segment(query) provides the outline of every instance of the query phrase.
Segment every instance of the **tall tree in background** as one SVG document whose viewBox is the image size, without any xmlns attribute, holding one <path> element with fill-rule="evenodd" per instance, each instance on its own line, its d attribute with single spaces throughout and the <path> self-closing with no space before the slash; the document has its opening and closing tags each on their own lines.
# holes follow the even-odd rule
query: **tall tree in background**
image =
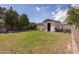
<svg viewBox="0 0 79 59">
<path fill-rule="evenodd" d="M 0 19 L 3 19 L 5 15 L 6 8 L 2 7 L 0 7 Z"/>
<path fill-rule="evenodd" d="M 20 26 L 22 29 L 27 29 L 27 28 L 29 24 L 29 20 L 26 14 L 23 14 L 19 16 L 19 20 Z"/>
<path fill-rule="evenodd" d="M 67 21 L 68 24 L 74 24 L 78 29 L 79 25 L 79 9 L 72 7 L 70 7 L 68 11 L 68 15 L 69 15 L 66 21 Z"/>
<path fill-rule="evenodd" d="M 12 30 L 13 29 L 17 27 L 16 26 L 18 19 L 18 15 L 16 11 L 12 9 L 14 8 L 10 7 L 11 8 L 6 11 L 4 20 L 6 24 L 10 26 Z"/>
<path fill-rule="evenodd" d="M 6 24 L 6 28 L 10 30 L 15 30 L 13 29 L 20 30 L 29 28 L 29 23 L 30 23 L 27 15 L 25 14 L 19 15 L 15 9 L 14 11 L 12 7 L 10 7 L 10 8 L 6 10 L 6 8 L 0 7 L 0 19 L 4 19 L 4 21 Z"/>
</svg>

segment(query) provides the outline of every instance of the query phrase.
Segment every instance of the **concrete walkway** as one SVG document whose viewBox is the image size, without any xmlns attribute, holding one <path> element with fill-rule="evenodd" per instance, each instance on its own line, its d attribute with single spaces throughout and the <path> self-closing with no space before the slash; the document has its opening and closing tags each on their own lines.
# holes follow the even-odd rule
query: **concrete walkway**
<svg viewBox="0 0 79 59">
<path fill-rule="evenodd" d="M 72 40 L 71 38 L 72 44 L 72 53 L 74 54 L 78 54 L 79 52 L 79 32 L 75 31 L 77 30 L 72 30 L 71 35 Z"/>
</svg>

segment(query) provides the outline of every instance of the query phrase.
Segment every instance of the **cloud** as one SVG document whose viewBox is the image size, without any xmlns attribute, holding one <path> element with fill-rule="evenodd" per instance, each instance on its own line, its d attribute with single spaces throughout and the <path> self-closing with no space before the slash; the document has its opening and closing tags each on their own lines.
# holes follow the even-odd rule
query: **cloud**
<svg viewBox="0 0 79 59">
<path fill-rule="evenodd" d="M 53 15 L 56 13 L 54 12 L 50 13 Z"/>
<path fill-rule="evenodd" d="M 60 10 L 62 8 L 59 7 L 56 11 L 56 12 Z"/>
<path fill-rule="evenodd" d="M 71 7 L 78 8 L 79 10 L 79 4 L 72 4 Z"/>
<path fill-rule="evenodd" d="M 46 10 L 50 8 L 51 7 L 46 6 L 42 6 L 41 9 L 42 10 Z"/>
<path fill-rule="evenodd" d="M 62 9 L 60 10 L 52 17 L 56 18 L 54 19 L 63 23 L 65 19 L 66 19 L 68 15 L 67 14 L 68 9 L 64 9 L 66 10 Z"/>
<path fill-rule="evenodd" d="M 41 7 L 36 6 L 35 9 L 38 11 L 43 11 L 49 9 L 51 7 L 45 6 L 39 6 Z"/>
<path fill-rule="evenodd" d="M 38 11 L 42 10 L 38 7 L 36 7 L 34 8 Z"/>
<path fill-rule="evenodd" d="M 52 14 L 51 12 L 52 16 L 56 14 L 57 13 L 59 12 L 58 11 L 60 12 L 59 13 L 62 12 L 58 10 L 60 10 L 62 8 L 58 7 L 55 12 L 53 10 Z"/>
</svg>

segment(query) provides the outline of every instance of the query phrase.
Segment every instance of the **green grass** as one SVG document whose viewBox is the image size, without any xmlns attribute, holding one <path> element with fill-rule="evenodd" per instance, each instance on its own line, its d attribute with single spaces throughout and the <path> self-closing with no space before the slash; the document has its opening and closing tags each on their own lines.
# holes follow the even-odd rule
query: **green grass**
<svg viewBox="0 0 79 59">
<path fill-rule="evenodd" d="M 71 52 L 67 50 L 67 46 L 66 46 L 69 42 L 70 41 L 69 38 L 70 34 L 66 33 L 62 33 L 50 32 L 44 32 L 34 31 L 30 31 L 28 32 L 24 32 L 12 33 L 4 34 L 0 34 L 0 53 L 69 53 Z"/>
</svg>

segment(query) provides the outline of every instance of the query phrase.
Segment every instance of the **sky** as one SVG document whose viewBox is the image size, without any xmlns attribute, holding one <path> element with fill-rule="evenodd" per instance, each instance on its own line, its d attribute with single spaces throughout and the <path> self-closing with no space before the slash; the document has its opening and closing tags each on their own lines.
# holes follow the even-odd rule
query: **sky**
<svg viewBox="0 0 79 59">
<path fill-rule="evenodd" d="M 68 9 L 70 6 L 70 4 L 1 4 L 0 6 L 3 7 L 7 8 L 8 10 L 10 7 L 14 7 L 12 8 L 17 11 L 19 14 L 23 14 L 23 13 L 28 15 L 29 20 L 30 22 L 34 22 L 39 23 L 45 20 L 46 19 L 50 19 L 59 21 L 63 23 L 65 19 L 66 19 L 68 15 L 67 14 Z"/>
</svg>

